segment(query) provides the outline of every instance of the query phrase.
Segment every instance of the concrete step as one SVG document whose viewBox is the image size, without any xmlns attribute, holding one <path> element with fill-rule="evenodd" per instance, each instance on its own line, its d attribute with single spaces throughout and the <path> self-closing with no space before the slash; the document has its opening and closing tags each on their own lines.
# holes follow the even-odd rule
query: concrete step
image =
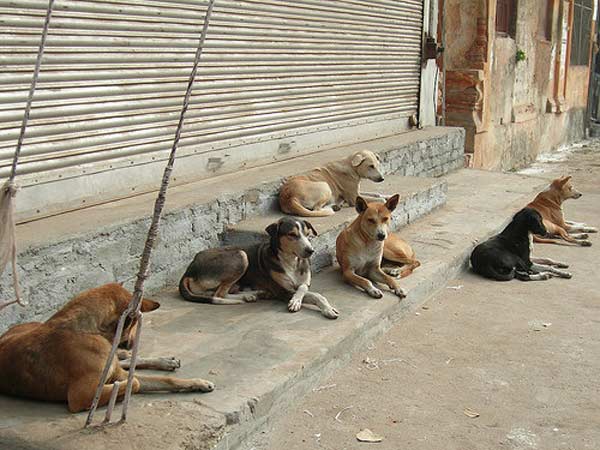
<svg viewBox="0 0 600 450">
<path fill-rule="evenodd" d="M 0 448 L 94 449 L 107 448 L 134 448 L 248 450 L 244 445 L 270 420 L 308 392 L 321 386 L 322 380 L 347 361 L 353 351 L 366 345 L 397 321 L 415 313 L 427 314 L 419 307 L 425 300 L 466 267 L 467 258 L 474 244 L 499 230 L 515 212 L 530 200 L 548 181 L 540 178 L 472 170 L 463 170 L 448 176 L 448 201 L 446 205 L 403 229 L 401 234 L 413 245 L 423 265 L 400 283 L 408 290 L 408 297 L 402 301 L 389 293 L 377 301 L 343 283 L 337 268 L 333 267 L 315 276 L 312 289 L 325 295 L 342 313 L 337 320 L 331 321 L 306 308 L 295 314 L 288 313 L 284 302 L 270 301 L 232 306 L 194 304 L 182 301 L 173 287 L 154 297 L 163 304 L 159 310 L 146 316 L 141 353 L 145 356 L 175 356 L 182 359 L 182 368 L 176 373 L 183 377 L 205 377 L 215 382 L 218 388 L 211 394 L 139 395 L 133 397 L 127 425 L 109 428 L 99 432 L 81 432 L 85 414 L 70 415 L 63 405 L 40 404 L 0 396 Z"/>
<path fill-rule="evenodd" d="M 341 159 L 361 149 L 368 149 L 380 154 L 384 175 L 437 176 L 462 166 L 464 147 L 464 130 L 458 128 L 433 127 L 380 138 L 356 144 L 326 149 L 315 149 L 315 153 L 289 159 L 292 155 L 277 156 L 263 165 L 178 186 L 176 176 L 168 194 L 159 236 L 152 258 L 151 272 L 146 282 L 146 291 L 152 292 L 177 283 L 181 275 L 198 250 L 221 245 L 223 233 L 227 226 L 252 217 L 273 211 L 277 204 L 277 194 L 283 178 L 302 173 L 331 161 Z M 31 306 L 27 308 L 10 307 L 0 311 L 0 333 L 16 323 L 44 320 L 71 298 L 83 290 L 108 282 L 130 280 L 137 273 L 156 193 L 146 193 L 138 196 L 21 224 L 17 228 L 20 278 L 23 291 Z M 0 298 L 11 298 L 12 280 L 8 268 L 0 277 Z M 176 165 L 185 164 L 185 158 L 178 159 Z M 126 285 L 132 287 L 131 280 Z"/>
<path fill-rule="evenodd" d="M 386 177 L 385 181 L 381 183 L 376 183 L 368 181 L 361 184 L 362 190 L 366 192 L 377 192 L 385 194 L 393 194 L 398 193 L 402 196 L 400 202 L 392 217 L 392 229 L 396 230 L 441 206 L 446 203 L 447 182 L 440 178 L 408 177 L 395 175 Z M 326 217 L 308 218 L 318 232 L 318 236 L 313 238 L 315 253 L 311 259 L 313 270 L 317 272 L 333 264 L 335 260 L 335 243 L 337 237 L 344 227 L 351 223 L 358 215 L 353 207 L 345 207 L 334 215 Z M 266 239 L 265 228 L 270 224 L 277 221 L 283 213 L 276 211 L 272 211 L 243 221 L 227 228 L 223 241 L 228 245 L 238 245 L 254 243 Z"/>
</svg>

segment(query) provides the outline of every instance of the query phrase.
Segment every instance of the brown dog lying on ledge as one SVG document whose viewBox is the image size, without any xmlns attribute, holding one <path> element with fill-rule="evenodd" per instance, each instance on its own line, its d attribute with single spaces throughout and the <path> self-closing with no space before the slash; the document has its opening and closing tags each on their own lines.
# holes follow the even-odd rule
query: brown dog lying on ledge
<svg viewBox="0 0 600 450">
<path fill-rule="evenodd" d="M 133 296 L 119 284 L 113 283 L 85 291 L 74 298 L 44 323 L 34 322 L 14 326 L 0 337 L 0 393 L 44 401 L 67 402 L 70 412 L 79 412 L 90 408 L 100 377 L 109 354 L 119 318 Z M 160 391 L 175 392 L 210 392 L 215 388 L 211 382 L 201 379 L 182 379 L 164 376 L 145 376 L 136 373 L 133 383 L 133 393 L 143 393 Z M 115 357 L 100 399 L 99 406 L 108 403 L 115 381 L 125 381 L 129 373 L 119 364 L 119 358 Z M 172 370 L 178 367 L 178 361 L 171 359 L 149 360 L 145 362 L 138 359 L 137 367 Z M 126 343 L 135 332 L 136 325 L 126 318 L 122 343 Z M 159 307 L 159 303 L 143 298 L 141 312 L 153 311 Z M 119 401 L 124 394 L 126 382 L 119 385 Z M 128 357 L 122 351 L 120 357 Z M 122 365 L 128 366 L 125 360 Z"/>
</svg>

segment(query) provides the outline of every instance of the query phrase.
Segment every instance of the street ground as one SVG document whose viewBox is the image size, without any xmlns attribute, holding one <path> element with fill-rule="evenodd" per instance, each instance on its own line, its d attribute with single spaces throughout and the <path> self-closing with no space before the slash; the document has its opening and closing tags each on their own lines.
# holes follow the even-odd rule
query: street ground
<svg viewBox="0 0 600 450">
<path fill-rule="evenodd" d="M 402 320 L 383 336 L 353 357 L 349 364 L 315 386 L 312 392 L 299 402 L 290 404 L 285 414 L 251 442 L 246 443 L 245 450 L 350 450 L 368 448 L 383 450 L 559 449 L 564 450 L 600 449 L 600 391 L 597 383 L 600 370 L 600 263 L 600 235 L 592 235 L 593 246 L 589 248 L 538 245 L 534 253 L 567 262 L 574 277 L 570 280 L 554 279 L 542 282 L 491 282 L 467 273 L 452 282 L 414 314 Z M 600 226 L 600 140 L 543 159 L 524 173 L 550 175 L 573 174 L 575 184 L 584 194 L 581 199 L 569 201 L 565 207 L 567 218 Z M 384 439 L 378 443 L 359 443 L 355 435 L 366 427 Z"/>
</svg>

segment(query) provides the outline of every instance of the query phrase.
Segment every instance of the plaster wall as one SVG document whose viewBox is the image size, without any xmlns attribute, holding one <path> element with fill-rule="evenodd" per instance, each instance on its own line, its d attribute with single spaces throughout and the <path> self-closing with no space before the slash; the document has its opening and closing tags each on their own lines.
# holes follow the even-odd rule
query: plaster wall
<svg viewBox="0 0 600 450">
<path fill-rule="evenodd" d="M 524 166 L 534 160 L 541 152 L 550 151 L 564 144 L 581 139 L 585 136 L 585 114 L 588 86 L 588 66 L 567 66 L 564 105 L 558 110 L 547 105 L 556 96 L 557 84 L 562 87 L 563 83 L 555 80 L 557 54 L 560 43 L 559 32 L 559 0 L 555 2 L 553 34 L 550 41 L 539 35 L 541 17 L 539 0 L 518 0 L 513 36 L 500 36 L 495 31 L 495 0 L 480 1 L 472 0 L 462 1 L 446 0 L 447 53 L 445 62 L 448 69 L 468 71 L 477 68 L 468 57 L 476 35 L 476 14 L 486 14 L 488 27 L 484 39 L 488 39 L 486 60 L 482 67 L 483 80 L 480 84 L 481 96 L 475 104 L 481 111 L 478 122 L 476 108 L 459 115 L 451 125 L 458 125 L 462 122 L 467 131 L 466 141 L 467 152 L 472 153 L 471 165 L 478 168 L 507 170 Z M 527 57 L 524 61 L 516 62 L 516 52 L 521 49 Z"/>
</svg>

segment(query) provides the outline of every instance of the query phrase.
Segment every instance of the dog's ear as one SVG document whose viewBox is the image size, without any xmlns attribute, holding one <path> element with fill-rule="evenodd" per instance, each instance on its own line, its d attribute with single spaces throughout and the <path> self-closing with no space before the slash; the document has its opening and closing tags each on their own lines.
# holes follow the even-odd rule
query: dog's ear
<svg viewBox="0 0 600 450">
<path fill-rule="evenodd" d="M 270 244 L 271 250 L 275 253 L 279 252 L 278 251 L 278 231 L 279 227 L 278 223 L 273 223 L 266 227 L 265 231 L 267 232 L 270 237 Z"/>
<path fill-rule="evenodd" d="M 359 166 L 364 160 L 365 158 L 363 154 L 362 153 L 358 153 L 354 155 L 352 159 L 352 166 L 355 167 Z"/>
<path fill-rule="evenodd" d="M 316 230 L 312 224 L 309 221 L 305 220 L 304 219 L 304 223 L 308 229 L 312 232 L 314 236 L 318 236 L 318 234 Z"/>
<path fill-rule="evenodd" d="M 153 311 L 159 308 L 161 304 L 157 302 L 149 299 L 143 298 L 142 300 L 141 311 L 144 312 L 148 312 Z"/>
<path fill-rule="evenodd" d="M 355 204 L 356 204 L 356 211 L 360 214 L 367 210 L 368 206 L 367 203 L 364 198 L 360 197 L 362 196 L 357 196 Z"/>
<path fill-rule="evenodd" d="M 386 207 L 390 212 L 395 210 L 399 202 L 400 197 L 399 194 L 395 194 L 386 201 L 385 205 Z"/>
<path fill-rule="evenodd" d="M 561 177 L 560 181 L 560 185 L 563 186 L 572 179 L 572 176 L 568 175 L 570 176 L 567 176 Z"/>
</svg>

